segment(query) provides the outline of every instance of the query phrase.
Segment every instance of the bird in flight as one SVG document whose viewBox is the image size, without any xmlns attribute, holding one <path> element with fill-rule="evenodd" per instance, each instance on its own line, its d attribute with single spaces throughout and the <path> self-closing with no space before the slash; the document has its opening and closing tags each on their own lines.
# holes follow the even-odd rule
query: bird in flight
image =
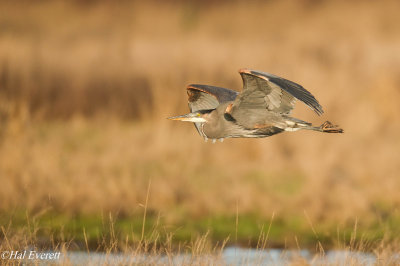
<svg viewBox="0 0 400 266">
<path fill-rule="evenodd" d="M 206 85 L 192 84 L 187 87 L 189 109 L 191 113 L 178 116 L 171 117 L 167 119 L 193 122 L 198 132 L 205 140 L 212 139 L 213 143 L 218 139 L 222 142 L 224 138 L 262 138 L 274 135 L 285 131 L 310 130 L 327 133 L 343 133 L 344 130 L 328 121 L 319 126 L 313 126 L 311 123 L 289 116 L 297 99 L 303 102 L 319 115 L 323 113 L 322 107 L 312 94 L 298 84 L 283 78 L 264 72 L 246 69 L 242 69 L 238 71 L 243 79 L 243 89 L 241 93 L 229 89 Z"/>
</svg>

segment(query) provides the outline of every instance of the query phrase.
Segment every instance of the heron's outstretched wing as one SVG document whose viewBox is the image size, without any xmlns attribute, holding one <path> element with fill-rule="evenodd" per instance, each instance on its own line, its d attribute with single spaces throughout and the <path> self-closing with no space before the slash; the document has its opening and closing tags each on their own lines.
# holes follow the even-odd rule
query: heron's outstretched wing
<svg viewBox="0 0 400 266">
<path fill-rule="evenodd" d="M 188 103 L 191 113 L 200 110 L 206 110 L 213 109 L 217 108 L 219 104 L 229 101 L 234 101 L 239 92 L 228 89 L 220 87 L 206 85 L 192 84 L 187 87 L 188 99 Z"/>
<path fill-rule="evenodd" d="M 320 116 L 323 112 L 322 107 L 311 93 L 309 92 L 300 85 L 293 82 L 274 75 L 262 72 L 245 69 L 241 69 L 239 72 L 243 80 L 243 90 L 234 103 L 231 110 L 233 111 L 237 108 L 248 109 L 266 109 L 273 112 L 284 114 L 289 114 L 293 108 L 296 99 L 299 99 L 312 109 Z"/>
</svg>

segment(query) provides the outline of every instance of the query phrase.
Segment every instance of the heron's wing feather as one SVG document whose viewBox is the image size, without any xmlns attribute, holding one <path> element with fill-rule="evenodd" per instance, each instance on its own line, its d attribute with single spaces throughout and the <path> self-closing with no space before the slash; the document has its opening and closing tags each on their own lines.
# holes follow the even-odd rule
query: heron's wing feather
<svg viewBox="0 0 400 266">
<path fill-rule="evenodd" d="M 233 108 L 233 112 L 236 108 L 253 109 L 266 109 L 273 112 L 284 114 L 289 114 L 293 108 L 296 99 L 298 99 L 305 103 L 319 115 L 323 113 L 322 108 L 314 96 L 300 85 L 293 82 L 268 73 L 267 73 L 244 69 L 245 70 L 239 70 L 243 80 L 243 90 L 234 103 Z"/>
<path fill-rule="evenodd" d="M 206 85 L 192 84 L 187 87 L 188 99 L 188 104 L 191 112 L 194 112 L 200 110 L 214 109 L 218 107 L 219 104 L 229 101 L 234 101 L 239 92 L 224 88 Z"/>
</svg>

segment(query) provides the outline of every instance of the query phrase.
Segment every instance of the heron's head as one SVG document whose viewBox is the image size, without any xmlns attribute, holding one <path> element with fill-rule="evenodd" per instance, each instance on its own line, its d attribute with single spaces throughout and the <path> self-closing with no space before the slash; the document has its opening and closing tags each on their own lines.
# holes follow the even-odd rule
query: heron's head
<svg viewBox="0 0 400 266">
<path fill-rule="evenodd" d="M 208 121 L 207 118 L 212 110 L 200 110 L 188 114 L 177 116 L 172 117 L 168 117 L 168 119 L 175 120 L 191 122 L 198 123 L 203 123 Z"/>
</svg>

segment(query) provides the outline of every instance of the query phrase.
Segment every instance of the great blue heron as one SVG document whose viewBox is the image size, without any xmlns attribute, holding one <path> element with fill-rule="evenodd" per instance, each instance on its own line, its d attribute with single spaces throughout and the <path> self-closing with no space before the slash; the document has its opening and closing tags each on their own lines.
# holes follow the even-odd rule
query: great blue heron
<svg viewBox="0 0 400 266">
<path fill-rule="evenodd" d="M 286 131 L 295 131 L 303 129 L 329 133 L 343 133 L 343 130 L 337 126 L 327 121 L 318 127 L 312 126 L 312 124 L 290 116 L 290 112 L 294 108 L 294 104 L 297 99 L 301 100 L 319 115 L 323 113 L 322 107 L 312 94 L 305 89 L 300 85 L 280 77 L 267 73 L 253 70 L 241 69 L 239 72 L 243 80 L 243 89 L 241 93 L 229 89 L 206 85 L 192 84 L 187 87 L 188 98 L 188 102 L 191 113 L 179 116 L 169 117 L 169 119 L 176 120 L 193 122 L 200 135 L 206 140 L 211 139 L 215 142 L 217 138 L 222 142 L 224 138 L 261 138 L 271 136 Z"/>
</svg>

